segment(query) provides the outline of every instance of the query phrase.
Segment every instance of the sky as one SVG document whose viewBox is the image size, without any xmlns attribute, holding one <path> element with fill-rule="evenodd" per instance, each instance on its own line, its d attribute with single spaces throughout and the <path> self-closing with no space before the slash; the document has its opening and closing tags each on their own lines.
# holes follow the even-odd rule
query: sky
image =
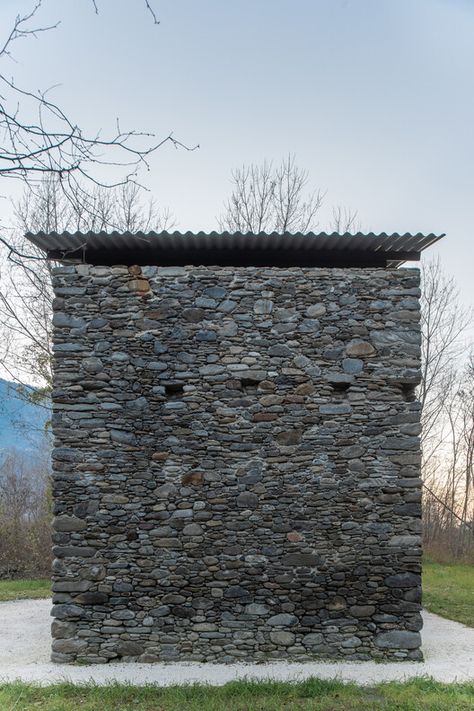
<svg viewBox="0 0 474 711">
<path fill-rule="evenodd" d="M 231 171 L 240 165 L 294 155 L 299 166 L 308 170 L 311 186 L 327 191 L 325 210 L 321 213 L 321 230 L 327 226 L 333 204 L 357 210 L 362 230 L 380 232 L 447 232 L 447 237 L 431 252 L 457 280 L 464 302 L 474 304 L 473 254 L 471 244 L 474 130 L 474 4 L 473 0 L 161 0 L 151 0 L 161 24 L 155 26 L 143 0 L 98 0 L 99 14 L 95 15 L 92 0 L 44 0 L 38 20 L 62 22 L 56 30 L 18 42 L 10 73 L 32 89 L 58 85 L 51 96 L 85 129 L 112 131 L 117 116 L 124 128 L 154 132 L 160 138 L 172 131 L 175 137 L 189 146 L 200 145 L 193 153 L 164 145 L 152 158 L 149 171 L 140 177 L 160 204 L 173 210 L 180 230 L 216 229 L 216 219 L 231 188 Z M 25 0 L 2 0 L 0 7 L 0 33 L 10 27 L 14 14 L 33 5 Z"/>
</svg>

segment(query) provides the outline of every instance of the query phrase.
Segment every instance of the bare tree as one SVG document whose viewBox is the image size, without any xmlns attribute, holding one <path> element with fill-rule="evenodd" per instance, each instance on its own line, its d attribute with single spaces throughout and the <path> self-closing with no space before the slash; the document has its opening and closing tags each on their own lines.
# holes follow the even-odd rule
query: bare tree
<svg viewBox="0 0 474 711">
<path fill-rule="evenodd" d="M 449 558 L 458 558 L 463 557 L 474 562 L 474 473 L 473 468 L 474 446 L 474 373 L 471 359 L 466 368 L 461 370 L 456 384 L 445 403 L 439 429 L 440 445 L 435 453 L 424 463 L 424 539 L 426 549 L 432 554 Z"/>
<path fill-rule="evenodd" d="M 275 166 L 270 160 L 260 165 L 243 166 L 232 173 L 233 190 L 230 197 L 225 204 L 223 212 L 218 219 L 220 229 L 232 232 L 251 232 L 304 233 L 315 230 L 318 226 L 318 217 L 326 194 L 320 190 L 307 191 L 309 175 L 307 171 L 298 167 L 294 156 L 290 155 Z M 340 207 L 333 210 L 333 229 L 347 231 L 355 226 L 356 214 Z"/>
<path fill-rule="evenodd" d="M 89 189 L 86 184 L 101 185 L 112 185 L 133 180 L 140 167 L 148 168 L 148 157 L 166 142 L 182 146 L 171 134 L 157 141 L 152 134 L 121 129 L 117 120 L 114 130 L 107 136 L 98 132 L 89 136 L 51 97 L 51 91 L 45 89 L 35 90 L 21 86 L 10 75 L 12 53 L 17 42 L 29 38 L 35 38 L 58 27 L 59 21 L 51 25 L 41 24 L 39 17 L 44 0 L 37 0 L 28 11 L 18 14 L 0 46 L 0 177 L 25 180 L 35 183 L 44 175 L 57 175 L 66 191 L 74 186 L 74 192 L 85 189 L 86 195 Z M 112 183 L 105 181 L 103 167 L 122 168 L 122 176 Z M 158 22 L 150 2 L 145 0 L 145 6 L 152 16 L 154 23 Z M 98 0 L 92 0 L 91 6 L 98 12 Z"/>
<path fill-rule="evenodd" d="M 306 232 L 312 230 L 317 225 L 316 216 L 322 204 L 324 195 L 319 191 L 304 193 L 308 182 L 308 171 L 301 170 L 295 163 L 295 157 L 289 156 L 276 166 L 266 161 L 261 165 L 244 166 L 232 172 L 233 191 L 225 206 L 224 212 L 218 219 L 221 230 L 248 232 Z"/>
<path fill-rule="evenodd" d="M 471 355 L 466 371 L 466 377 L 464 383 L 464 389 L 460 391 L 461 406 L 462 412 L 462 443 L 464 454 L 462 484 L 462 508 L 461 515 L 464 522 L 471 521 L 470 530 L 465 527 L 470 536 L 470 544 L 474 547 L 474 356 Z"/>
<path fill-rule="evenodd" d="M 422 472 L 425 491 L 424 500 L 424 535 L 426 548 L 439 555 L 458 556 L 470 549 L 473 555 L 474 539 L 472 533 L 474 527 L 473 506 L 474 384 L 474 370 L 472 361 L 469 357 L 472 310 L 463 306 L 460 301 L 458 289 L 454 280 L 443 272 L 439 260 L 424 263 L 422 270 L 422 380 L 418 394 L 422 408 Z"/>
<path fill-rule="evenodd" d="M 47 575 L 51 562 L 51 501 L 49 481 L 49 452 L 46 448 L 35 453 L 34 461 L 14 451 L 7 451 L 0 462 L 0 577 L 7 577 Z"/>
<path fill-rule="evenodd" d="M 335 206 L 332 211 L 333 216 L 330 225 L 333 231 L 341 234 L 346 233 L 354 233 L 360 231 L 360 223 L 358 219 L 358 212 L 343 206 Z"/>
<path fill-rule="evenodd" d="M 424 263 L 422 270 L 421 322 L 422 330 L 422 380 L 419 390 L 419 398 L 422 406 L 423 420 L 423 443 L 426 460 L 440 442 L 440 434 L 437 428 L 445 412 L 445 406 L 451 392 L 457 388 L 456 378 L 462 370 L 460 360 L 467 350 L 466 336 L 473 319 L 472 309 L 464 308 L 460 302 L 459 291 L 453 278 L 445 275 L 438 260 Z"/>
<path fill-rule="evenodd" d="M 88 197 L 86 204 L 83 199 L 83 192 L 65 195 L 56 176 L 46 176 L 34 191 L 26 187 L 22 197 L 14 205 L 17 229 L 10 239 L 13 251 L 1 270 L 0 299 L 0 361 L 13 379 L 22 382 L 35 382 L 41 387 L 33 393 L 25 390 L 29 400 L 33 397 L 41 399 L 41 395 L 48 392 L 51 386 L 51 349 L 52 294 L 51 277 L 54 263 L 45 259 L 41 251 L 32 245 L 25 247 L 23 234 L 27 231 L 38 232 L 86 231 L 93 230 L 145 231 L 170 229 L 175 222 L 169 210 L 160 210 L 153 199 L 144 197 L 143 190 L 131 183 L 108 189 L 96 186 Z"/>
</svg>

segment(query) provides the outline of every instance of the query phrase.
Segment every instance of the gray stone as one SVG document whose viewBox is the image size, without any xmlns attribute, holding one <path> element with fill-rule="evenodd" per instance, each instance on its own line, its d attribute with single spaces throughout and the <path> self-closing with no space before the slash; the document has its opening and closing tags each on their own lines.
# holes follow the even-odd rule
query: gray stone
<svg viewBox="0 0 474 711">
<path fill-rule="evenodd" d="M 129 445 L 135 445 L 137 441 L 136 436 L 133 432 L 127 432 L 125 431 L 112 429 L 110 432 L 110 437 L 113 442 Z"/>
<path fill-rule="evenodd" d="M 383 447 L 387 449 L 402 450 L 413 450 L 418 451 L 420 447 L 420 441 L 418 437 L 400 436 L 398 437 L 387 437 L 383 443 Z"/>
<path fill-rule="evenodd" d="M 378 647 L 384 649 L 390 648 L 393 649 L 416 649 L 420 647 L 421 643 L 421 637 L 419 632 L 414 632 L 402 630 L 393 630 L 391 631 L 383 632 L 375 637 L 374 644 Z"/>
<path fill-rule="evenodd" d="M 357 374 L 362 372 L 364 365 L 363 361 L 359 359 L 355 358 L 345 358 L 342 362 L 342 366 L 344 371 L 349 374 Z"/>
<path fill-rule="evenodd" d="M 315 332 L 319 331 L 320 325 L 319 321 L 315 319 L 304 319 L 298 327 L 298 330 L 302 332 Z"/>
<path fill-rule="evenodd" d="M 196 339 L 199 341 L 208 342 L 212 342 L 217 340 L 217 336 L 215 331 L 207 330 L 199 330 L 196 335 Z"/>
<path fill-rule="evenodd" d="M 203 366 L 199 369 L 199 373 L 202 375 L 215 375 L 220 374 L 225 371 L 225 367 L 218 365 L 205 365 L 207 366 Z"/>
<path fill-rule="evenodd" d="M 322 304 L 313 304 L 308 306 L 305 313 L 310 318 L 319 318 L 325 315 L 326 311 L 326 307 Z"/>
<path fill-rule="evenodd" d="M 144 397 L 139 397 L 139 398 L 129 401 L 126 403 L 128 408 L 132 410 L 143 410 L 147 408 L 148 408 L 148 402 L 146 398 Z"/>
<path fill-rule="evenodd" d="M 245 508 L 251 508 L 253 509 L 258 507 L 259 501 L 259 497 L 251 492 L 243 492 L 238 495 L 237 500 L 237 506 Z"/>
<path fill-rule="evenodd" d="M 138 656 L 144 653 L 144 646 L 136 642 L 120 640 L 115 646 L 114 651 L 120 656 Z"/>
<path fill-rule="evenodd" d="M 168 351 L 168 347 L 160 341 L 155 340 L 153 345 L 154 351 L 157 354 L 162 354 L 167 352 Z"/>
<path fill-rule="evenodd" d="M 84 319 L 75 317 L 72 315 L 60 312 L 55 312 L 53 315 L 53 326 L 60 328 L 82 328 L 86 325 L 86 321 Z"/>
<path fill-rule="evenodd" d="M 55 639 L 52 643 L 52 650 L 58 653 L 80 655 L 87 647 L 87 641 L 79 639 Z"/>
<path fill-rule="evenodd" d="M 213 299 L 222 299 L 226 296 L 227 292 L 225 288 L 218 286 L 212 286 L 214 287 L 209 287 L 204 290 L 204 295 Z"/>
<path fill-rule="evenodd" d="M 319 410 L 320 414 L 325 415 L 332 415 L 351 414 L 351 406 L 347 404 L 342 403 L 340 404 L 330 404 L 320 405 Z"/>
<path fill-rule="evenodd" d="M 294 615 L 286 613 L 281 613 L 270 617 L 267 621 L 267 625 L 272 626 L 285 627 L 292 626 L 298 623 L 298 618 Z"/>
<path fill-rule="evenodd" d="M 286 446 L 296 445 L 300 442 L 302 438 L 302 434 L 300 430 L 291 430 L 286 432 L 281 432 L 277 434 L 276 438 L 279 444 Z"/>
<path fill-rule="evenodd" d="M 278 344 L 270 347 L 268 352 L 270 356 L 283 357 L 288 357 L 292 355 L 291 349 L 287 346 L 283 344 Z"/>
<path fill-rule="evenodd" d="M 304 553 L 290 553 L 283 556 L 282 561 L 283 565 L 291 567 L 295 566 L 302 567 L 314 567 L 318 566 L 321 562 L 321 558 L 318 554 Z"/>
<path fill-rule="evenodd" d="M 107 593 L 97 591 L 93 592 L 82 592 L 74 598 L 75 603 L 86 605 L 100 605 L 104 604 L 108 602 L 109 596 Z"/>
<path fill-rule="evenodd" d="M 74 604 L 57 604 L 53 606 L 51 613 L 52 616 L 59 620 L 69 620 L 84 617 L 84 608 Z"/>
<path fill-rule="evenodd" d="M 184 267 L 170 266 L 164 267 L 158 267 L 157 272 L 158 276 L 175 277 L 186 276 L 186 270 Z"/>
<path fill-rule="evenodd" d="M 351 637 L 344 639 L 341 643 L 341 647 L 345 649 L 349 648 L 352 649 L 359 647 L 362 643 L 360 639 L 359 638 L 355 636 L 351 636 Z"/>
<path fill-rule="evenodd" d="M 232 585 L 227 588 L 224 592 L 224 597 L 234 599 L 241 598 L 245 598 L 249 596 L 248 590 L 240 586 Z"/>
<path fill-rule="evenodd" d="M 212 309 L 216 308 L 218 302 L 214 299 L 202 297 L 200 297 L 196 299 L 195 303 L 198 308 L 208 308 Z"/>
<path fill-rule="evenodd" d="M 288 647 L 294 644 L 295 638 L 295 634 L 285 631 L 278 630 L 270 632 L 270 639 L 275 645 Z"/>
<path fill-rule="evenodd" d="M 182 317 L 185 321 L 192 323 L 198 323 L 205 318 L 205 311 L 201 308 L 194 308 L 193 307 L 184 309 L 183 308 Z"/>
<path fill-rule="evenodd" d="M 311 633 L 304 636 L 302 642 L 304 646 L 309 647 L 319 646 L 324 642 L 324 638 L 323 634 L 319 633 Z"/>
<path fill-rule="evenodd" d="M 202 536 L 204 532 L 202 528 L 199 524 L 193 523 L 185 526 L 183 530 L 183 534 L 187 536 Z"/>
<path fill-rule="evenodd" d="M 275 321 L 279 321 L 288 322 L 295 321 L 299 318 L 296 309 L 279 308 L 273 312 L 273 318 Z"/>
<path fill-rule="evenodd" d="M 376 609 L 375 605 L 355 605 L 350 607 L 350 614 L 357 618 L 370 617 L 375 613 Z"/>
<path fill-rule="evenodd" d="M 70 638 L 74 636 L 77 630 L 77 623 L 73 622 L 66 622 L 54 619 L 51 625 L 51 634 L 54 639 L 66 639 Z"/>
<path fill-rule="evenodd" d="M 404 573 L 400 573 L 393 575 L 391 575 L 385 578 L 385 583 L 388 587 L 395 588 L 409 588 L 414 587 L 419 585 L 420 581 L 420 575 L 413 573 L 408 572 Z"/>
<path fill-rule="evenodd" d="M 87 522 L 84 520 L 71 515 L 61 515 L 53 518 L 53 526 L 54 530 L 64 532 L 68 532 L 84 530 L 87 526 Z"/>
<path fill-rule="evenodd" d="M 78 344 L 70 343 L 60 343 L 53 346 L 53 351 L 59 353 L 65 352 L 66 353 L 81 352 L 84 347 Z"/>
<path fill-rule="evenodd" d="M 373 356 L 375 353 L 375 348 L 371 343 L 356 339 L 349 343 L 346 347 L 346 354 L 350 357 L 357 358 L 360 356 Z"/>
<path fill-rule="evenodd" d="M 398 535 L 396 536 L 392 536 L 389 541 L 389 546 L 404 547 L 408 547 L 421 546 L 421 536 L 417 535 Z"/>
<path fill-rule="evenodd" d="M 129 497 L 122 494 L 116 493 L 112 493 L 110 494 L 104 494 L 102 500 L 103 504 L 125 504 L 129 502 Z"/>
<path fill-rule="evenodd" d="M 91 546 L 82 546 L 78 545 L 76 546 L 72 545 L 68 546 L 53 546 L 53 554 L 58 558 L 90 558 L 96 554 L 96 549 Z"/>
<path fill-rule="evenodd" d="M 82 367 L 89 373 L 95 374 L 101 372 L 103 369 L 103 364 L 100 358 L 93 357 L 83 358 Z"/>
<path fill-rule="evenodd" d="M 273 301 L 266 299 L 259 299 L 255 301 L 254 310 L 255 314 L 270 314 L 273 309 Z"/>
<path fill-rule="evenodd" d="M 217 310 L 226 313 L 231 313 L 238 305 L 239 304 L 235 301 L 229 300 L 225 300 L 220 303 Z"/>
<path fill-rule="evenodd" d="M 232 320 L 228 321 L 225 321 L 222 326 L 219 327 L 219 335 L 223 337 L 232 337 L 238 334 L 238 327 L 236 322 Z"/>
<path fill-rule="evenodd" d="M 251 615 L 264 616 L 268 614 L 269 608 L 265 605 L 256 603 L 252 603 L 245 606 L 245 614 Z"/>
<path fill-rule="evenodd" d="M 111 613 L 111 617 L 116 620 L 131 620 L 135 618 L 135 614 L 133 611 L 124 609 L 122 610 L 118 610 L 114 612 Z"/>
<path fill-rule="evenodd" d="M 349 460 L 361 457 L 364 454 L 365 450 L 364 448 L 358 445 L 353 445 L 341 448 L 340 453 L 342 458 Z"/>
<path fill-rule="evenodd" d="M 52 587 L 53 592 L 83 592 L 87 590 L 90 586 L 90 582 L 86 580 L 63 580 L 65 581 L 53 582 Z"/>
</svg>

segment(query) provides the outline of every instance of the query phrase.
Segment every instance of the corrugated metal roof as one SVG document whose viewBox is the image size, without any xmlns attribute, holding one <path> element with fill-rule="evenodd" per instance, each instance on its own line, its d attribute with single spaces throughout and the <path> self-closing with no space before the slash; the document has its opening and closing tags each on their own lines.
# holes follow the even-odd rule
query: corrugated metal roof
<svg viewBox="0 0 474 711">
<path fill-rule="evenodd" d="M 40 232 L 36 234 L 29 233 L 25 236 L 34 244 L 46 252 L 48 257 L 59 261 L 78 260 L 92 264 L 128 264 L 262 266 L 335 266 L 357 267 L 372 266 L 395 267 L 406 261 L 418 260 L 422 251 L 445 235 L 366 233 L 346 234 L 332 233 L 284 234 L 272 233 L 205 233 L 131 232 L 46 233 Z"/>
</svg>

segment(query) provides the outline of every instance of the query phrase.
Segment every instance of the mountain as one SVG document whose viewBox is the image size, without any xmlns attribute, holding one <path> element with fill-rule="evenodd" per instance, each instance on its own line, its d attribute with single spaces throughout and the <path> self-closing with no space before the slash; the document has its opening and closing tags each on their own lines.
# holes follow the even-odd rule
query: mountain
<svg viewBox="0 0 474 711">
<path fill-rule="evenodd" d="M 43 453 L 48 444 L 49 438 L 46 429 L 50 414 L 48 407 L 34 404 L 20 395 L 20 387 L 15 383 L 0 379 L 0 457 L 8 451 L 14 450 L 28 458 L 38 453 L 40 449 Z"/>
</svg>

